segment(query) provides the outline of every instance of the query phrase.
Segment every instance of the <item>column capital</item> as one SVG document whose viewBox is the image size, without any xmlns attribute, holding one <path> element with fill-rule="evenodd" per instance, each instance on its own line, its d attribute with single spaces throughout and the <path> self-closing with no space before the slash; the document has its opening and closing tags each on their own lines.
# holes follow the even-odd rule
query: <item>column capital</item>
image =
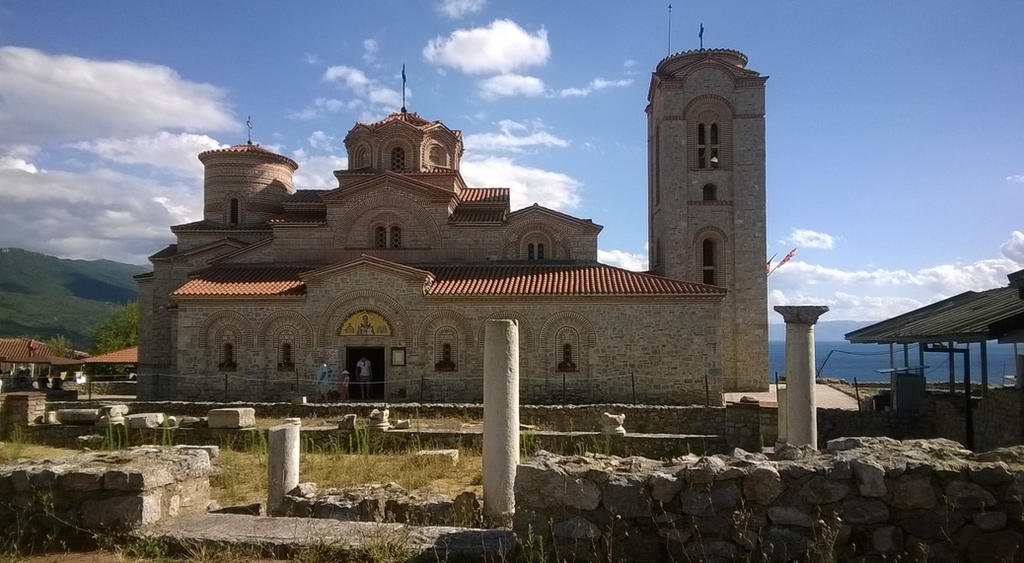
<svg viewBox="0 0 1024 563">
<path fill-rule="evenodd" d="M 829 307 L 824 305 L 805 305 L 801 306 L 775 306 L 774 310 L 782 315 L 786 324 L 794 323 L 799 324 L 814 325 L 822 314 L 829 311 Z"/>
</svg>

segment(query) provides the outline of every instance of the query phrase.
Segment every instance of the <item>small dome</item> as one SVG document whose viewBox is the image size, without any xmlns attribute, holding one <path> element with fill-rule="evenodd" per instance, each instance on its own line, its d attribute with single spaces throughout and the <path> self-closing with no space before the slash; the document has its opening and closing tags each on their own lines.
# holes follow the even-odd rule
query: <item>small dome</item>
<svg viewBox="0 0 1024 563">
<path fill-rule="evenodd" d="M 729 49 L 698 49 L 679 52 L 667 56 L 660 61 L 656 68 L 656 73 L 671 74 L 690 65 L 709 60 L 713 60 L 735 66 L 744 69 L 748 61 L 747 56 L 740 51 Z"/>
<path fill-rule="evenodd" d="M 250 144 L 239 144 L 227 148 L 208 150 L 199 154 L 198 157 L 204 164 L 213 157 L 220 155 L 250 154 L 258 156 L 264 159 L 290 166 L 294 170 L 298 168 L 298 164 L 293 160 L 289 158 L 271 151 L 257 144 Z"/>
</svg>

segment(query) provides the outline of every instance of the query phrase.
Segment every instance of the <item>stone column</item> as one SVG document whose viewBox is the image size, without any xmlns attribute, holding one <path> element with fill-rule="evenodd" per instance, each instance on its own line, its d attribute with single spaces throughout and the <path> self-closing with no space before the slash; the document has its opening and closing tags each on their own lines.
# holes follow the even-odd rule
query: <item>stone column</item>
<svg viewBox="0 0 1024 563">
<path fill-rule="evenodd" d="M 821 315 L 830 309 L 826 306 L 775 306 L 774 310 L 782 315 L 786 324 L 786 349 L 786 436 L 788 443 L 799 446 L 807 445 L 817 449 L 817 431 L 815 391 L 815 359 L 813 326 Z"/>
<path fill-rule="evenodd" d="M 777 404 L 777 442 L 782 444 L 786 443 L 788 438 L 787 425 L 787 412 L 786 389 L 780 384 L 776 382 Z"/>
<path fill-rule="evenodd" d="M 282 424 L 270 428 L 268 432 L 268 492 L 267 515 L 279 515 L 283 507 L 284 496 L 299 484 L 300 440 L 301 418 L 286 418 Z"/>
<path fill-rule="evenodd" d="M 510 526 L 515 509 L 514 486 L 517 465 L 519 461 L 519 341 L 518 326 L 516 320 L 490 319 L 485 322 L 484 369 L 483 483 L 483 506 L 485 519 L 491 524 Z"/>
</svg>

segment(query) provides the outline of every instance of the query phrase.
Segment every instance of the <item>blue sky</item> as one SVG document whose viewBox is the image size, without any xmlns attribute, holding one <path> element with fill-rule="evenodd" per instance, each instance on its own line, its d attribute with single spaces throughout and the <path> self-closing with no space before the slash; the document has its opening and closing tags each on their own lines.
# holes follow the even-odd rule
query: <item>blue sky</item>
<svg viewBox="0 0 1024 563">
<path fill-rule="evenodd" d="M 646 96 L 651 72 L 669 48 L 667 2 L 581 2 L 451 0 L 360 2 L 0 2 L 0 244 L 77 258 L 106 258 L 139 263 L 172 239 L 168 226 L 200 218 L 202 170 L 194 154 L 209 148 L 246 141 L 245 120 L 252 114 L 254 140 L 299 160 L 298 187 L 332 187 L 331 170 L 345 165 L 342 138 L 357 120 L 377 119 L 401 105 L 401 64 L 408 66 L 408 109 L 463 131 L 467 145 L 463 172 L 470 184 L 512 186 L 514 207 L 538 202 L 605 225 L 599 240 L 602 260 L 634 269 L 646 269 Z M 1024 267 L 1024 42 L 1019 39 L 1024 3 L 1018 2 L 673 2 L 671 49 L 696 48 L 698 24 L 705 25 L 705 46 L 746 52 L 750 67 L 767 75 L 768 256 L 799 247 L 796 257 L 770 277 L 771 304 L 827 303 L 833 320 L 883 318 L 965 290 L 1004 286 L 1006 273 Z"/>
</svg>

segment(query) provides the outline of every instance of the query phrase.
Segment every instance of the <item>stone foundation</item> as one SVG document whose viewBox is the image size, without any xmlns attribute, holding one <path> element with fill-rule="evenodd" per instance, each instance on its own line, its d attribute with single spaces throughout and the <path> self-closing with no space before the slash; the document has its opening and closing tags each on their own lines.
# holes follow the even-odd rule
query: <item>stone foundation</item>
<svg viewBox="0 0 1024 563">
<path fill-rule="evenodd" d="M 516 502 L 515 532 L 522 539 L 543 537 L 566 560 L 619 560 L 642 561 L 767 559 L 773 561 L 894 557 L 948 561 L 1012 561 L 1024 547 L 1024 445 L 975 455 L 949 440 L 915 440 L 902 442 L 884 438 L 845 438 L 829 441 L 826 453 L 788 447 L 773 458 L 737 451 L 735 456 L 685 457 L 666 463 L 640 458 L 540 455 L 518 466 L 515 492 Z"/>
<path fill-rule="evenodd" d="M 140 447 L 122 451 L 85 453 L 51 460 L 13 462 L 0 467 L 0 530 L 19 543 L 41 545 L 33 540 L 45 538 L 67 540 L 77 537 L 89 538 L 95 532 L 127 531 L 171 517 L 205 512 L 209 503 L 209 475 L 211 468 L 209 453 L 203 449 Z"/>
<path fill-rule="evenodd" d="M 481 507 L 476 495 L 471 492 L 461 494 L 453 500 L 445 495 L 437 493 L 410 493 L 396 483 L 389 483 L 385 485 L 366 485 L 352 488 L 318 490 L 315 484 L 303 483 L 284 497 L 280 516 L 292 516 L 333 519 L 341 521 L 392 522 L 428 526 L 477 526 L 482 520 Z"/>
</svg>

